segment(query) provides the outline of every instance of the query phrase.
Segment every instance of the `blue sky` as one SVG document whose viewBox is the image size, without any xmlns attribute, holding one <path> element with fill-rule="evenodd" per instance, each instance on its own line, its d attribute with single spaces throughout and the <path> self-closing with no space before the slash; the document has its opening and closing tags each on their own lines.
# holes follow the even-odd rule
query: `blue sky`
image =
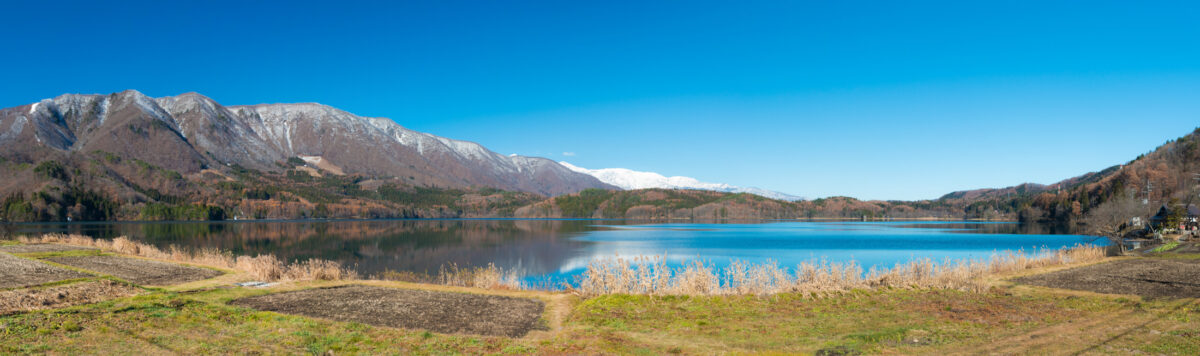
<svg viewBox="0 0 1200 356">
<path fill-rule="evenodd" d="M 362 115 L 388 117 L 409 128 L 481 143 L 497 152 L 544 156 L 590 168 L 621 167 L 775 190 L 811 197 L 845 195 L 869 199 L 923 199 L 962 189 L 1052 182 L 1126 161 L 1200 125 L 1200 8 L 1189 2 L 971 2 L 822 1 L 812 2 L 603 1 L 599 2 L 277 2 L 164 1 L 143 3 L 3 1 L 0 12 L 10 15 L 0 25 L 0 107 L 16 106 L 65 93 L 107 93 L 133 88 L 155 97 L 197 91 L 228 105 L 280 102 L 321 102 Z"/>
</svg>

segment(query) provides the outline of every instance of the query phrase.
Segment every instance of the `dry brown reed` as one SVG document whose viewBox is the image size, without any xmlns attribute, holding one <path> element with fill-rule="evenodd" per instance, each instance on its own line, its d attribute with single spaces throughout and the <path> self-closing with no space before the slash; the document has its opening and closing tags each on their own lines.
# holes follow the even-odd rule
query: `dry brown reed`
<svg viewBox="0 0 1200 356">
<path fill-rule="evenodd" d="M 46 234 L 39 236 L 22 236 L 17 239 L 23 243 L 52 243 L 95 248 L 106 251 L 155 259 L 173 261 L 243 271 L 258 279 L 266 281 L 349 280 L 358 279 L 356 271 L 344 268 L 335 262 L 315 259 L 289 264 L 284 263 L 272 255 L 246 256 L 234 257 L 232 253 L 212 248 L 189 250 L 172 245 L 164 250 L 155 246 L 131 240 L 125 237 L 118 237 L 111 240 L 97 239 L 82 235 Z"/>
<path fill-rule="evenodd" d="M 917 289 L 950 289 L 979 292 L 987 287 L 983 277 L 1035 268 L 1097 261 L 1105 258 L 1104 247 L 1077 245 L 1072 248 L 1029 253 L 1020 250 L 997 254 L 987 260 L 947 260 L 938 264 L 927 258 L 900 264 L 890 269 L 865 271 L 853 261 L 842 263 L 823 260 L 801 263 L 791 270 L 772 261 L 755 265 L 737 260 L 720 269 L 713 263 L 698 260 L 688 261 L 680 267 L 669 267 L 663 257 L 610 258 L 591 261 L 575 291 L 586 296 L 613 294 L 674 295 L 767 295 L 781 293 L 800 293 L 812 295 L 827 295 L 858 289 L 912 288 Z M 96 239 L 80 235 L 47 234 L 39 237 L 18 237 L 22 243 L 55 243 L 97 248 L 118 253 L 238 270 L 264 281 L 289 280 L 350 280 L 359 278 L 357 273 L 331 261 L 312 259 L 289 265 L 271 255 L 233 257 L 231 253 L 214 249 L 186 250 L 173 246 L 165 250 L 121 237 L 112 240 Z M 462 268 L 452 263 L 442 266 L 437 275 L 388 271 L 370 277 L 376 279 L 495 289 L 526 289 L 517 272 L 503 269 L 491 264 L 485 267 Z"/>
<path fill-rule="evenodd" d="M 801 263 L 792 270 L 781 267 L 775 262 L 755 264 L 735 260 L 720 270 L 713 264 L 698 260 L 691 261 L 678 268 L 670 268 L 662 257 L 615 258 L 592 261 L 584 273 L 578 291 L 585 296 L 612 294 L 677 295 L 765 295 L 781 293 L 800 293 L 814 295 L 825 295 L 859 289 L 909 288 L 914 289 L 950 289 L 968 291 L 982 291 L 988 287 L 983 277 L 1034 268 L 1096 261 L 1105 258 L 1104 248 L 1093 246 L 1077 245 L 1073 248 L 1030 253 L 1020 251 L 997 254 L 987 260 L 947 260 L 938 264 L 927 258 L 900 264 L 890 269 L 865 271 L 854 262 L 840 263 L 825 260 Z"/>
<path fill-rule="evenodd" d="M 516 271 L 509 270 L 507 271 L 490 263 L 485 267 L 467 267 L 461 268 L 455 263 L 447 263 L 440 268 L 439 272 L 435 275 L 427 273 L 420 273 L 405 271 L 394 271 L 390 270 L 370 276 L 371 279 L 437 284 L 492 289 L 528 289 L 520 280 L 519 275 Z"/>
</svg>

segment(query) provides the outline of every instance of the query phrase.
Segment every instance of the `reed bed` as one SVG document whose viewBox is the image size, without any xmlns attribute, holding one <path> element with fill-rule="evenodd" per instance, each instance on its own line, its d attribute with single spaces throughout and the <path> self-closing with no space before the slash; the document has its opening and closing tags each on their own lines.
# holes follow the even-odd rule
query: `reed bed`
<svg viewBox="0 0 1200 356">
<path fill-rule="evenodd" d="M 976 292 L 986 290 L 987 286 L 982 277 L 1034 268 L 1096 261 L 1105 258 L 1104 248 L 1087 245 L 1077 245 L 1071 248 L 1027 254 L 1021 251 L 998 254 L 987 260 L 947 260 L 937 264 L 929 259 L 920 259 L 900 264 L 890 269 L 865 271 L 853 261 L 843 263 L 826 261 L 804 262 L 791 269 L 781 267 L 775 262 L 756 264 L 737 261 L 718 269 L 715 264 L 694 260 L 674 268 L 667 265 L 663 257 L 637 257 L 630 259 L 617 257 L 593 261 L 585 271 L 577 291 L 586 296 L 613 294 L 672 295 L 708 296 L 713 295 L 767 295 L 781 293 L 800 293 L 814 295 L 834 294 L 856 289 L 879 289 L 900 288 L 923 289 L 950 289 Z"/>
<path fill-rule="evenodd" d="M 106 251 L 129 255 L 243 271 L 258 279 L 266 281 L 349 280 L 358 279 L 356 271 L 344 268 L 334 261 L 314 259 L 288 264 L 271 255 L 247 256 L 234 257 L 231 252 L 210 248 L 188 250 L 172 245 L 165 249 L 161 249 L 155 246 L 131 240 L 126 237 L 118 237 L 111 240 L 97 239 L 82 235 L 47 234 L 39 236 L 21 236 L 17 239 L 23 243 L 52 243 L 94 248 Z"/>
<path fill-rule="evenodd" d="M 996 254 L 985 260 L 948 260 L 938 263 L 926 258 L 899 264 L 889 269 L 864 269 L 855 262 L 832 262 L 825 260 L 801 263 L 793 268 L 779 266 L 777 262 L 753 263 L 734 261 L 723 267 L 701 260 L 689 261 L 678 267 L 670 267 L 661 256 L 625 258 L 617 257 L 595 260 L 589 264 L 573 291 L 584 296 L 617 294 L 713 296 L 718 295 L 766 295 L 782 293 L 802 293 L 816 296 L 834 294 L 857 289 L 882 289 L 897 288 L 984 291 L 987 287 L 984 277 L 1029 269 L 1097 261 L 1106 257 L 1104 248 L 1090 245 L 1077 245 L 1071 248 L 1027 253 L 1022 250 Z M 80 235 L 49 234 L 36 237 L 18 237 L 22 243 L 55 243 L 95 248 L 118 253 L 239 270 L 265 281 L 352 280 L 360 278 L 357 273 L 332 261 L 314 259 L 288 264 L 271 255 L 237 256 L 215 249 L 186 250 L 175 246 L 162 249 L 121 237 L 112 240 L 96 239 Z M 495 266 L 460 268 L 456 263 L 443 265 L 437 274 L 387 271 L 368 277 L 374 279 L 493 289 L 531 289 L 520 281 L 520 273 Z"/>
<path fill-rule="evenodd" d="M 405 271 L 394 271 L 390 270 L 370 276 L 371 279 L 447 285 L 491 289 L 530 289 L 521 282 L 519 273 L 512 270 L 505 270 L 490 263 L 485 267 L 465 267 L 461 268 L 455 263 L 447 263 L 440 268 L 438 274 L 421 273 Z"/>
</svg>

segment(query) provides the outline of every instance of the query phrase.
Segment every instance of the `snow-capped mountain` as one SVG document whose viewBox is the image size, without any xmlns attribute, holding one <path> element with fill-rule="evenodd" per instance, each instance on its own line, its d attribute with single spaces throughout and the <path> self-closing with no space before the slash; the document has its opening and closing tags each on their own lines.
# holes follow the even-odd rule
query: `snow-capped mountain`
<svg viewBox="0 0 1200 356">
<path fill-rule="evenodd" d="M 133 90 L 106 95 L 68 94 L 27 105 L 0 110 L 0 157 L 31 162 L 58 155 L 103 151 L 185 173 L 193 173 L 209 167 L 238 165 L 259 170 L 278 170 L 280 162 L 295 156 L 328 167 L 330 171 L 396 177 L 417 185 L 448 187 L 482 186 L 552 195 L 570 193 L 589 188 L 614 188 L 588 175 L 575 172 L 546 158 L 500 155 L 476 143 L 445 138 L 405 128 L 388 119 L 363 117 L 328 106 L 314 103 L 225 106 L 195 92 L 171 97 L 151 98 Z"/>
<path fill-rule="evenodd" d="M 589 169 L 576 166 L 564 161 L 558 163 L 573 171 L 590 175 L 605 183 L 613 185 L 625 190 L 654 188 L 677 189 L 691 189 L 706 190 L 735 193 L 749 193 L 773 199 L 792 201 L 802 200 L 802 197 L 774 191 L 751 187 L 743 187 L 722 183 L 712 183 L 702 182 L 694 178 L 681 176 L 667 177 L 657 173 L 638 171 L 622 168 Z"/>
</svg>

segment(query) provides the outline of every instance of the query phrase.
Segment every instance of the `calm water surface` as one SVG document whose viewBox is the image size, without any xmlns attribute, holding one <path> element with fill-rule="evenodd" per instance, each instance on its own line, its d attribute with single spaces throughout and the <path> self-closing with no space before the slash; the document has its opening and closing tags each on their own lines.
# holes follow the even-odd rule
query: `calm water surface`
<svg viewBox="0 0 1200 356">
<path fill-rule="evenodd" d="M 617 220 L 390 220 L 179 223 L 93 223 L 20 225 L 22 233 L 69 232 L 107 239 L 123 235 L 159 246 L 216 247 L 241 255 L 270 254 L 289 260 L 319 258 L 338 261 L 367 275 L 389 270 L 435 273 L 445 263 L 479 267 L 491 263 L 504 268 L 518 270 L 529 282 L 573 281 L 591 260 L 611 257 L 664 256 L 670 265 L 697 258 L 722 266 L 735 259 L 750 262 L 774 261 L 785 267 L 819 259 L 842 262 L 854 260 L 865 268 L 885 268 L 917 258 L 946 259 L 981 259 L 1005 251 L 1064 248 L 1081 243 L 1105 244 L 1102 238 L 1066 234 L 1047 227 L 1009 223 L 921 222 L 764 222 L 742 223 L 667 223 L 641 224 Z"/>
</svg>

